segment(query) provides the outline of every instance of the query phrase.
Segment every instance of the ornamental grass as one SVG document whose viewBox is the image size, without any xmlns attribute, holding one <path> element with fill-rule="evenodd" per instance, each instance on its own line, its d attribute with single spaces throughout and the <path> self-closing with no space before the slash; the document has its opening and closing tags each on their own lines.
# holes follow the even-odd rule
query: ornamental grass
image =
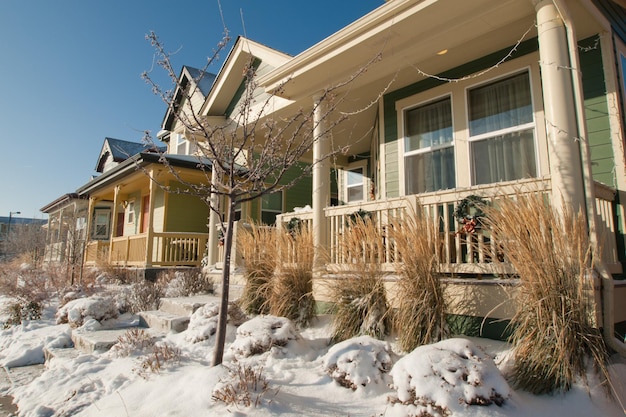
<svg viewBox="0 0 626 417">
<path fill-rule="evenodd" d="M 267 226 L 252 223 L 249 229 L 245 229 L 238 235 L 238 245 L 242 252 L 245 271 L 245 283 L 242 295 L 240 299 L 241 303 L 242 309 L 249 314 L 269 314 L 269 306 L 268 302 L 270 285 L 269 284 L 274 274 L 276 268 L 277 254 L 277 235 L 275 229 Z"/>
<path fill-rule="evenodd" d="M 294 322 L 298 327 L 307 327 L 314 318 L 316 313 L 316 306 L 313 294 L 313 240 L 311 231 L 306 227 L 299 227 L 288 231 L 283 231 L 277 235 L 278 252 L 280 259 L 276 261 L 278 266 L 266 292 L 269 313 L 276 316 L 286 317 Z"/>
<path fill-rule="evenodd" d="M 439 233 L 433 221 L 425 216 L 421 211 L 414 211 L 400 221 L 394 223 L 390 235 L 400 256 L 401 262 L 397 263 L 399 278 L 397 283 L 398 289 L 396 299 L 396 305 L 397 309 L 394 318 L 394 327 L 398 336 L 398 345 L 404 351 L 409 352 L 422 345 L 438 342 L 447 336 L 446 313 L 446 302 L 444 296 L 444 289 L 440 279 L 440 262 L 438 254 L 440 243 Z"/>
<path fill-rule="evenodd" d="M 595 308 L 593 296 L 593 259 L 584 215 L 566 207 L 560 215 L 551 208 L 542 195 L 536 194 L 498 200 L 496 207 L 486 209 L 488 225 L 492 228 L 507 260 L 512 264 L 519 275 L 520 283 L 516 302 L 517 310 L 510 323 L 512 331 L 511 341 L 515 360 L 512 379 L 517 387 L 536 394 L 568 391 L 579 378 L 587 383 L 586 374 L 589 365 L 593 365 L 602 380 L 607 381 L 607 349 L 595 321 Z"/>
<path fill-rule="evenodd" d="M 349 261 L 350 271 L 339 271 L 337 279 L 330 281 L 328 290 L 333 303 L 332 312 L 332 338 L 336 343 L 356 336 L 367 335 L 382 339 L 391 332 L 392 314 L 384 284 L 384 275 L 380 265 L 380 259 L 375 258 L 383 243 L 383 236 L 372 219 L 366 216 L 354 216 L 344 230 L 341 241 L 341 248 L 342 256 Z"/>
</svg>

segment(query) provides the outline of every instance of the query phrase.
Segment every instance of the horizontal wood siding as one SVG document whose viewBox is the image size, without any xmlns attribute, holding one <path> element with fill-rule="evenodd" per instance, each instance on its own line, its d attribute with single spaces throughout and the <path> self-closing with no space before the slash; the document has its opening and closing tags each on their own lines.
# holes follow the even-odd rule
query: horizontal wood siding
<svg viewBox="0 0 626 417">
<path fill-rule="evenodd" d="M 288 212 L 297 207 L 303 207 L 307 205 L 312 205 L 312 176 L 303 174 L 303 168 L 307 165 L 303 164 L 298 164 L 290 168 L 281 182 L 284 183 L 300 178 L 295 185 L 284 191 L 284 211 Z"/>
<path fill-rule="evenodd" d="M 200 198 L 192 195 L 178 194 L 170 193 L 168 200 L 168 204 L 166 228 L 166 232 L 184 232 L 207 233 L 208 216 L 209 212 L 208 207 Z M 175 190 L 178 186 L 172 183 L 171 189 Z"/>
<path fill-rule="evenodd" d="M 583 84 L 583 89 L 588 138 L 588 142 L 590 146 L 592 166 L 592 173 L 594 180 L 610 186 L 615 186 L 614 167 L 615 167 L 614 156 L 611 141 L 611 136 L 604 73 L 602 63 L 602 53 L 598 36 L 594 36 L 579 42 L 579 53 Z"/>
</svg>

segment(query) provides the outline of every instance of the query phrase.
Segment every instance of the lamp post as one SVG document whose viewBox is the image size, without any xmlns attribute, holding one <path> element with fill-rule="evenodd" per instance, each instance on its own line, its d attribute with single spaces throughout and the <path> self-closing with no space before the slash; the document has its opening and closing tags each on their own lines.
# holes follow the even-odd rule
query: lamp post
<svg viewBox="0 0 626 417">
<path fill-rule="evenodd" d="M 9 217 L 7 231 L 7 242 L 9 239 L 11 228 L 11 223 L 13 214 L 21 214 L 20 210 L 15 212 L 9 212 Z"/>
</svg>

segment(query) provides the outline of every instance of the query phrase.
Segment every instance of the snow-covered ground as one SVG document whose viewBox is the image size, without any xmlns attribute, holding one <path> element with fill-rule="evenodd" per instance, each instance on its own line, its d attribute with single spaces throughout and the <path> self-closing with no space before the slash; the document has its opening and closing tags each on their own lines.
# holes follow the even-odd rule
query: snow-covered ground
<svg viewBox="0 0 626 417">
<path fill-rule="evenodd" d="M 591 389 L 581 383 L 565 394 L 537 396 L 511 389 L 505 378 L 511 364 L 508 344 L 479 338 L 454 338 L 432 345 L 421 347 L 408 354 L 395 351 L 393 340 L 381 342 L 368 337 L 360 337 L 330 346 L 328 317 L 320 317 L 311 328 L 299 331 L 286 319 L 269 316 L 252 318 L 237 327 L 229 325 L 224 366 L 211 367 L 215 324 L 214 309 L 209 306 L 196 313 L 186 332 L 170 333 L 156 340 L 144 332 L 130 333 L 108 352 L 55 357 L 47 362 L 45 371 L 30 384 L 6 389 L 5 393 L 13 396 L 22 416 L 34 417 L 71 416 L 109 417 L 202 416 L 405 416 L 622 416 L 626 414 L 622 405 L 609 399 L 591 379 Z M 42 319 L 0 331 L 0 363 L 7 367 L 43 362 L 44 348 L 61 349 L 70 345 L 71 324 L 56 324 L 57 309 L 52 305 L 45 309 Z M 614 389 L 626 399 L 626 362 L 618 361 L 612 365 Z M 215 398 L 238 398 L 239 404 L 227 404 Z M 94 322 L 86 319 L 83 325 L 94 329 Z M 133 317 L 121 316 L 117 321 L 133 321 Z M 247 389 L 237 389 L 242 381 L 248 381 Z"/>
</svg>

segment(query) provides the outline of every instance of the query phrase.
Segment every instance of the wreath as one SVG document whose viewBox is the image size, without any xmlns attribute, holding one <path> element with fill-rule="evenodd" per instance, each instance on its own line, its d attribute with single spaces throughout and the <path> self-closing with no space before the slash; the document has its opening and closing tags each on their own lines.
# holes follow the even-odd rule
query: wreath
<svg viewBox="0 0 626 417">
<path fill-rule="evenodd" d="M 289 220 L 289 221 L 286 225 L 287 232 L 291 235 L 290 236 L 295 238 L 296 234 L 300 231 L 302 225 L 302 221 L 300 218 L 294 217 Z"/>
<path fill-rule="evenodd" d="M 370 220 L 372 220 L 372 213 L 368 211 L 364 210 L 360 208 L 359 210 L 354 212 L 350 214 L 347 222 L 347 226 L 349 227 L 356 224 L 360 221 L 364 223 L 365 223 Z"/>
<path fill-rule="evenodd" d="M 487 201 L 481 197 L 476 195 L 470 195 L 459 202 L 455 209 L 453 214 L 457 221 L 463 225 L 459 233 L 473 233 L 482 227 L 482 221 L 486 216 L 482 209 L 487 205 Z"/>
</svg>

